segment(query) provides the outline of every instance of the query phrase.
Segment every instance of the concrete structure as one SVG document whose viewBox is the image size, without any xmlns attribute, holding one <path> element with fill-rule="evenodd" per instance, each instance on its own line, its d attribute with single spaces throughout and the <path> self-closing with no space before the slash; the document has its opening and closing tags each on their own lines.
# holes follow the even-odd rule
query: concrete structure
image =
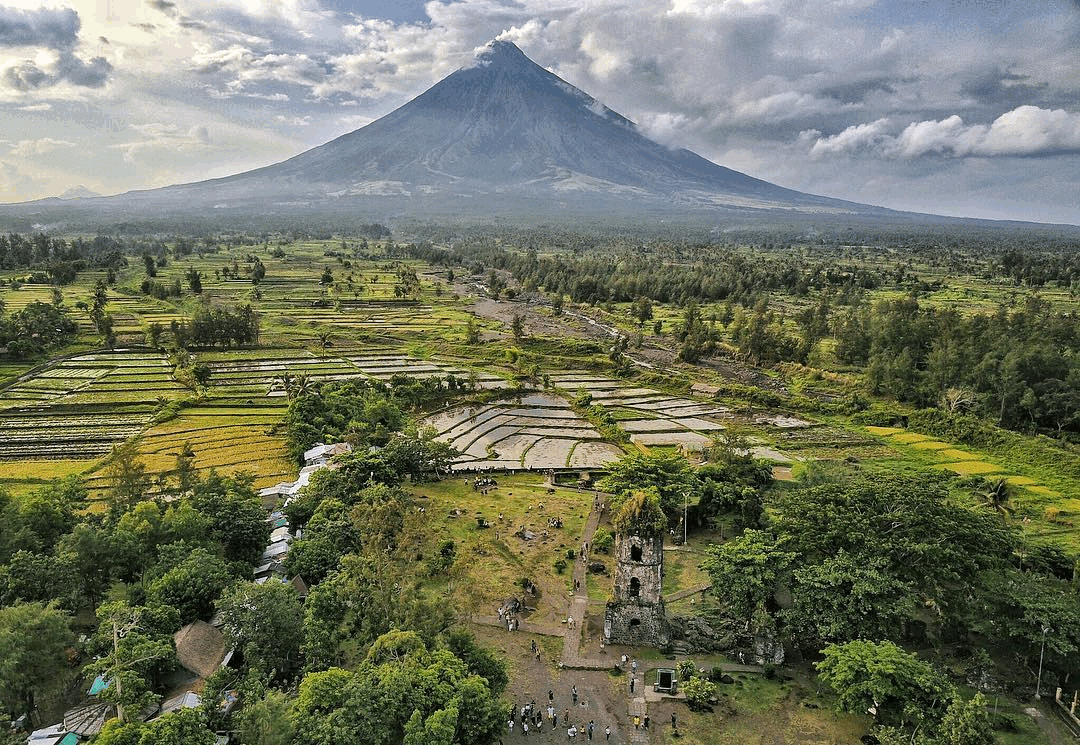
<svg viewBox="0 0 1080 745">
<path fill-rule="evenodd" d="M 663 574 L 663 534 L 658 532 L 651 535 L 633 535 L 615 534 L 615 565 L 613 594 L 607 605 L 604 620 L 604 635 L 607 643 L 661 647 L 667 646 L 672 638 L 661 593 Z"/>
</svg>

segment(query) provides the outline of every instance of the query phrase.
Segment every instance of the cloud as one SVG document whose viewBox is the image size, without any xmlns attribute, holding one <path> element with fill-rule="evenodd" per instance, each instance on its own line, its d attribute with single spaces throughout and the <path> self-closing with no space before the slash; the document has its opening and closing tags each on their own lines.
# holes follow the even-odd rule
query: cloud
<svg viewBox="0 0 1080 745">
<path fill-rule="evenodd" d="M 78 13 L 70 8 L 40 8 L 32 10 L 26 10 L 0 5 L 0 47 L 17 47 L 22 46 L 45 47 L 58 50 L 69 49 L 76 44 L 81 24 Z"/>
<path fill-rule="evenodd" d="M 1025 104 L 997 117 L 991 124 L 966 124 L 958 114 L 939 120 L 927 120 L 910 123 L 898 134 L 888 117 L 871 123 L 852 126 L 833 136 L 821 137 L 819 132 L 803 132 L 803 142 L 810 142 L 809 154 L 816 159 L 865 152 L 871 152 L 884 157 L 913 159 L 928 156 L 963 158 L 970 157 L 1035 157 L 1080 152 L 1080 114 L 1059 109 L 1045 109 Z"/>
<path fill-rule="evenodd" d="M 147 5 L 156 10 L 171 16 L 176 14 L 176 3 L 169 0 L 146 0 Z"/>
<path fill-rule="evenodd" d="M 14 144 L 7 155 L 22 158 L 32 158 L 59 150 L 76 147 L 76 143 L 64 140 L 59 140 L 49 137 L 33 140 L 22 140 Z"/>
<path fill-rule="evenodd" d="M 105 85 L 113 69 L 113 65 L 103 57 L 94 57 L 86 61 L 66 50 L 54 54 L 50 60 L 39 65 L 39 59 L 10 60 L 4 67 L 0 68 L 0 85 L 18 92 L 27 92 L 54 87 L 65 82 L 77 87 L 88 88 L 99 88 Z"/>
<path fill-rule="evenodd" d="M 801 139 L 815 139 L 809 151 L 811 157 L 816 158 L 846 154 L 867 150 L 881 150 L 893 140 L 887 132 L 892 126 L 888 118 L 881 118 L 872 123 L 855 125 L 834 136 L 821 138 L 819 132 L 812 130 L 800 134 Z"/>
</svg>

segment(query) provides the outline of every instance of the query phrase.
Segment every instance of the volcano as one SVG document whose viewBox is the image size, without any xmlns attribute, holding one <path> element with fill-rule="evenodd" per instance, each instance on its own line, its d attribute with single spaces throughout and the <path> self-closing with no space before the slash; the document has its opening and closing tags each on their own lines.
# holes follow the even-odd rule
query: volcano
<svg viewBox="0 0 1080 745">
<path fill-rule="evenodd" d="M 739 215 L 897 215 L 887 210 L 821 197 L 787 189 L 710 162 L 688 150 L 667 148 L 643 135 L 635 124 L 572 85 L 534 63 L 509 41 L 492 41 L 472 61 L 419 96 L 373 123 L 277 164 L 223 178 L 101 198 L 39 201 L 0 209 L 0 216 L 22 215 L 39 225 L 68 227 L 89 222 L 159 224 L 177 220 L 221 224 L 299 219 L 336 220 L 360 217 L 381 220 L 405 217 L 458 219 L 504 217 L 646 219 L 676 215 L 695 215 L 711 221 Z"/>
</svg>

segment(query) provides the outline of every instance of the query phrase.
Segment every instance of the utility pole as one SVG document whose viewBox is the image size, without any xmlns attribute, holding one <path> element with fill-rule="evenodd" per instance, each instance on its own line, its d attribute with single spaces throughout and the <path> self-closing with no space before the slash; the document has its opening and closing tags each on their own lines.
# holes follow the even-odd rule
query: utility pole
<svg viewBox="0 0 1080 745">
<path fill-rule="evenodd" d="M 1041 672 L 1042 673 L 1046 636 L 1052 629 L 1045 625 L 1042 629 L 1042 641 L 1040 651 L 1040 657 L 1036 690 L 1035 695 L 1035 699 L 1036 701 L 1040 700 Z"/>
<path fill-rule="evenodd" d="M 684 532 L 684 539 L 683 544 L 685 548 L 687 541 L 687 526 L 688 504 L 688 492 L 684 492 L 684 514 L 683 518 Z"/>
</svg>

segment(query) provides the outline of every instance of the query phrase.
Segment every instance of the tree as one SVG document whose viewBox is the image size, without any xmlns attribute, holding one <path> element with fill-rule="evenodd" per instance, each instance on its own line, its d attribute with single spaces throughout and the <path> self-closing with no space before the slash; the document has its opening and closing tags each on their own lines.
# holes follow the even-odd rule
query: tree
<svg viewBox="0 0 1080 745">
<path fill-rule="evenodd" d="M 471 632 L 462 628 L 457 628 L 449 631 L 446 635 L 447 646 L 454 655 L 465 662 L 470 672 L 485 679 L 489 688 L 493 694 L 498 695 L 502 693 L 509 681 L 505 662 L 497 657 L 488 649 L 480 646 Z"/>
<path fill-rule="evenodd" d="M 333 284 L 334 280 L 333 274 L 331 268 L 328 266 L 326 266 L 320 278 L 320 285 L 324 286 L 328 286 Z"/>
<path fill-rule="evenodd" d="M 160 322 L 155 321 L 148 324 L 146 331 L 146 338 L 148 345 L 155 349 L 159 347 L 162 334 L 164 329 Z"/>
<path fill-rule="evenodd" d="M 203 276 L 201 272 L 193 267 L 189 267 L 186 271 L 184 276 L 192 293 L 198 295 L 202 293 L 202 282 Z"/>
<path fill-rule="evenodd" d="M 646 322 L 653 319 L 653 310 L 651 300 L 647 297 L 641 296 L 631 305 L 631 315 L 638 321 L 639 327 Z"/>
<path fill-rule="evenodd" d="M 265 517 L 265 511 L 253 486 L 253 477 L 249 474 L 238 474 L 231 476 L 223 476 L 212 470 L 208 476 L 194 485 L 191 504 L 210 521 L 211 537 L 223 547 L 225 560 L 252 564 L 256 563 L 269 541 L 271 528 Z"/>
<path fill-rule="evenodd" d="M 1001 516 L 1004 522 L 1010 512 L 1009 503 L 1011 496 L 1011 487 L 1006 478 L 984 478 L 980 485 L 978 495 L 983 504 Z"/>
<path fill-rule="evenodd" d="M 194 463 L 196 455 L 190 441 L 185 440 L 181 448 L 176 455 L 175 470 L 178 492 L 183 495 L 191 492 L 198 480 L 198 473 L 194 467 Z"/>
<path fill-rule="evenodd" d="M 503 725 L 504 706 L 482 678 L 471 673 L 466 664 L 449 650 L 428 645 L 414 632 L 391 631 L 377 638 L 355 673 L 334 668 L 323 672 L 309 673 L 301 683 L 294 710 L 296 727 L 311 745 L 389 745 L 397 743 L 435 742 L 450 745 L 483 745 L 494 742 Z"/>
<path fill-rule="evenodd" d="M 878 722 L 889 725 L 902 724 L 908 714 L 908 706 L 917 712 L 927 712 L 944 703 L 951 693 L 951 687 L 945 677 L 931 666 L 889 641 L 877 643 L 869 641 L 857 640 L 840 645 L 830 644 L 822 651 L 823 659 L 815 664 L 821 680 L 832 688 L 837 695 L 837 707 L 841 710 L 853 713 L 871 712 Z"/>
<path fill-rule="evenodd" d="M 915 611 L 915 594 L 911 586 L 893 576 L 874 559 L 869 557 L 856 558 L 842 550 L 834 557 L 828 557 L 819 564 L 811 563 L 794 570 L 791 591 L 794 606 L 783 614 L 795 634 L 803 639 L 805 646 L 816 649 L 826 642 L 845 642 L 856 638 L 877 639 L 897 638 L 902 634 L 904 621 Z"/>
<path fill-rule="evenodd" d="M 62 689 L 67 683 L 65 673 L 70 667 L 65 649 L 75 642 L 70 626 L 71 619 L 54 604 L 30 603 L 16 603 L 0 609 L 0 701 L 6 711 L 23 713 L 31 717 L 36 709 L 38 699 L 53 691 Z"/>
<path fill-rule="evenodd" d="M 708 548 L 709 556 L 703 565 L 713 581 L 713 594 L 726 606 L 733 618 L 744 620 L 748 628 L 754 614 L 758 609 L 769 605 L 781 579 L 797 557 L 767 533 L 756 530 L 746 530 L 738 537 Z"/>
<path fill-rule="evenodd" d="M 181 622 L 185 624 L 200 619 L 205 620 L 211 618 L 214 602 L 231 582 L 232 578 L 224 561 L 202 547 L 188 551 L 184 559 L 149 583 L 146 591 L 148 599 L 176 608 L 180 613 Z"/>
<path fill-rule="evenodd" d="M 515 340 L 519 341 L 525 337 L 525 330 L 524 326 L 525 318 L 523 314 L 519 313 L 515 313 L 512 318 L 511 325 L 511 329 Z"/>
<path fill-rule="evenodd" d="M 138 745 L 213 745 L 216 741 L 215 733 L 207 728 L 205 715 L 199 709 L 181 709 L 160 716 L 142 727 Z"/>
<path fill-rule="evenodd" d="M 265 696 L 253 702 L 248 702 L 235 718 L 241 745 L 292 745 L 295 729 L 290 715 L 291 706 L 287 697 L 283 692 L 271 689 L 266 692 Z"/>
<path fill-rule="evenodd" d="M 134 441 L 130 441 L 114 447 L 105 472 L 112 484 L 108 497 L 110 517 L 115 521 L 123 514 L 129 511 L 139 502 L 143 500 L 150 486 L 150 480 L 146 473 L 146 466 L 138 457 L 138 450 Z"/>
<path fill-rule="evenodd" d="M 654 487 L 659 497 L 662 508 L 673 524 L 681 517 L 685 500 L 695 503 L 700 495 L 701 484 L 685 457 L 671 453 L 656 452 L 648 454 L 633 453 L 624 457 L 610 466 L 608 475 L 598 483 L 599 488 L 616 494 L 620 500 L 635 492 Z M 618 508 L 613 502 L 612 508 Z"/>
<path fill-rule="evenodd" d="M 112 580 L 114 552 L 110 533 L 101 527 L 88 523 L 80 523 L 67 535 L 60 539 L 57 549 L 58 554 L 67 557 L 69 564 L 74 568 L 82 597 L 89 603 L 95 612 L 98 604 L 108 590 Z"/>
<path fill-rule="evenodd" d="M 167 608 L 133 607 L 121 601 L 113 601 L 100 606 L 98 610 L 98 640 L 103 648 L 103 656 L 88 667 L 91 673 L 101 675 L 110 683 L 99 696 L 115 705 L 120 722 L 126 721 L 128 710 L 138 710 L 158 700 L 151 690 L 148 679 L 156 662 L 173 659 L 175 653 L 171 638 L 167 633 L 161 633 L 160 624 L 179 625 L 175 612 Z"/>
<path fill-rule="evenodd" d="M 224 623 L 223 629 L 231 644 L 242 653 L 247 668 L 261 670 L 265 675 L 286 679 L 298 663 L 300 643 L 302 637 L 303 613 L 296 590 L 291 584 L 276 582 L 261 584 L 244 582 L 233 585 L 217 602 L 217 609 Z"/>
</svg>

